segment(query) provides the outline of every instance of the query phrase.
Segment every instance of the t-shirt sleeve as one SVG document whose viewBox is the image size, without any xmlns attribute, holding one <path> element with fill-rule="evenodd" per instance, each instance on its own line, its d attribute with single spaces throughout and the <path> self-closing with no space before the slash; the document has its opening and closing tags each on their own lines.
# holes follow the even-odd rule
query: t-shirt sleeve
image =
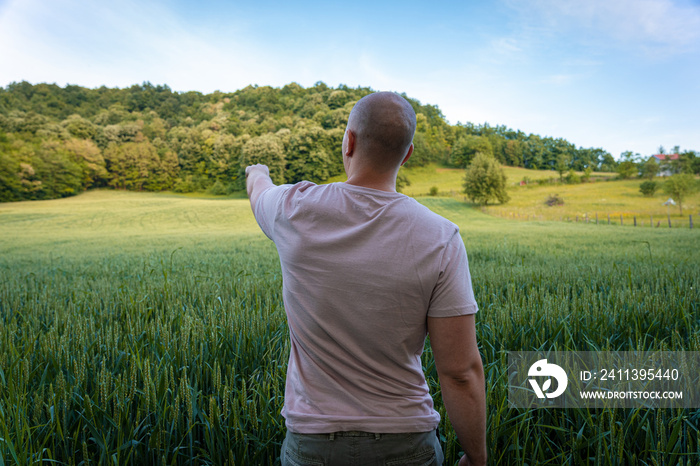
<svg viewBox="0 0 700 466">
<path fill-rule="evenodd" d="M 313 182 L 303 181 L 295 184 L 287 184 L 269 187 L 261 193 L 253 210 L 256 221 L 265 235 L 274 242 L 276 238 L 277 224 L 280 222 L 284 223 L 296 210 L 307 189 L 316 186 Z"/>
<path fill-rule="evenodd" d="M 284 196 L 290 187 L 290 185 L 271 186 L 261 193 L 257 200 L 253 210 L 254 215 L 257 222 L 264 234 L 270 239 L 274 241 L 275 220 L 277 219 L 280 212 Z"/>
<path fill-rule="evenodd" d="M 428 317 L 449 317 L 472 314 L 477 312 L 478 308 L 473 292 L 466 250 L 460 234 L 457 230 L 446 246 L 441 262 L 439 276 L 431 297 L 428 313 Z"/>
</svg>

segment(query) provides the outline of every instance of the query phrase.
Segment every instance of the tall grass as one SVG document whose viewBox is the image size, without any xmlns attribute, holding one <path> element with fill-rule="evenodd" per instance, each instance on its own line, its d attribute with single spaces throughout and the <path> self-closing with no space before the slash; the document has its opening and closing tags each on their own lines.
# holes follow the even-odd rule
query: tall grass
<svg viewBox="0 0 700 466">
<path fill-rule="evenodd" d="M 288 348 L 279 266 L 274 246 L 257 230 L 246 200 L 214 200 L 125 193 L 93 192 L 73 199 L 0 205 L 0 463 L 25 464 L 47 461 L 70 464 L 275 464 L 285 429 L 281 415 Z M 700 350 L 699 281 L 697 230 L 619 230 L 546 222 L 517 223 L 484 215 L 452 199 L 427 198 L 420 201 L 459 224 L 466 243 L 479 307 L 477 329 L 487 380 L 489 455 L 493 464 L 697 464 L 700 453 L 700 410 L 521 410 L 507 407 L 506 350 Z M 443 419 L 439 428 L 449 465 L 458 460 L 458 445 L 444 412 L 429 344 L 423 358 L 426 373 Z"/>
</svg>

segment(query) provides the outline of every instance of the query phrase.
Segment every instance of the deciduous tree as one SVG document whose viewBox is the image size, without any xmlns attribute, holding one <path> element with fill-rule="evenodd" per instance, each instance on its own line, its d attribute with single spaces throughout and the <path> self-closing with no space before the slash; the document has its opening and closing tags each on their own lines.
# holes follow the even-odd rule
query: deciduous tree
<svg viewBox="0 0 700 466">
<path fill-rule="evenodd" d="M 506 186 L 507 178 L 503 170 L 494 157 L 478 152 L 467 168 L 465 176 L 464 191 L 472 201 L 481 204 L 488 204 L 489 201 L 496 200 L 503 204 L 509 201 L 509 196 L 506 190 Z"/>
<path fill-rule="evenodd" d="M 688 195 L 696 191 L 698 187 L 698 184 L 693 175 L 685 173 L 673 175 L 667 179 L 663 186 L 665 192 L 671 195 L 672 198 L 678 203 L 681 216 L 682 214 L 682 202 L 686 199 Z"/>
<path fill-rule="evenodd" d="M 658 163 L 652 158 L 654 157 L 649 157 L 649 159 L 642 163 L 639 169 L 640 173 L 640 177 L 645 179 L 652 180 L 659 172 L 660 167 Z"/>
</svg>

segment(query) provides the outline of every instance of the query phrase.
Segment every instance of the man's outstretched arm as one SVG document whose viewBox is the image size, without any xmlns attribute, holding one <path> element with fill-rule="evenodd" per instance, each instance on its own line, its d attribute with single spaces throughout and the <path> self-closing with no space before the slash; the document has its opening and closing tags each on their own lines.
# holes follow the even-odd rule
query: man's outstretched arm
<svg viewBox="0 0 700 466">
<path fill-rule="evenodd" d="M 442 397 L 449 419 L 466 454 L 460 461 L 460 466 L 470 465 L 485 465 L 487 456 L 486 447 L 486 419 L 485 386 L 483 366 L 476 341 L 475 316 L 471 314 L 457 317 L 427 318 L 430 341 L 434 356 L 442 393 Z"/>
<path fill-rule="evenodd" d="M 267 165 L 257 164 L 248 166 L 245 170 L 246 178 L 246 187 L 251 206 L 254 212 L 255 208 L 256 202 L 262 192 L 270 187 L 275 186 L 270 177 Z"/>
</svg>

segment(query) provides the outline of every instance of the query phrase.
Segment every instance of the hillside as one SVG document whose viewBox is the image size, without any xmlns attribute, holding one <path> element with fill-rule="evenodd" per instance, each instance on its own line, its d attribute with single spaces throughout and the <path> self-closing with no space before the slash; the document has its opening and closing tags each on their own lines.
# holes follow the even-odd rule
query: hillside
<svg viewBox="0 0 700 466">
<path fill-rule="evenodd" d="M 74 195 L 87 189 L 106 187 L 136 191 L 206 192 L 224 194 L 243 189 L 243 168 L 250 163 L 266 163 L 276 182 L 295 182 L 304 179 L 320 183 L 343 173 L 340 148 L 349 113 L 355 102 L 372 91 L 368 88 L 330 87 L 321 82 L 307 89 L 293 82 L 280 88 L 251 86 L 229 93 L 174 92 L 167 86 L 146 83 L 123 89 L 89 89 L 73 85 L 62 88 L 56 85 L 21 82 L 0 89 L 0 201 L 49 199 Z M 578 147 L 562 138 L 544 137 L 500 126 L 465 124 L 449 125 L 438 108 L 406 96 L 417 114 L 417 128 L 414 140 L 415 150 L 406 166 L 416 168 L 433 163 L 462 169 L 477 152 L 489 153 L 505 165 L 531 168 L 552 168 L 562 163 L 572 169 L 613 170 L 616 163 L 611 155 L 600 149 Z"/>
</svg>

